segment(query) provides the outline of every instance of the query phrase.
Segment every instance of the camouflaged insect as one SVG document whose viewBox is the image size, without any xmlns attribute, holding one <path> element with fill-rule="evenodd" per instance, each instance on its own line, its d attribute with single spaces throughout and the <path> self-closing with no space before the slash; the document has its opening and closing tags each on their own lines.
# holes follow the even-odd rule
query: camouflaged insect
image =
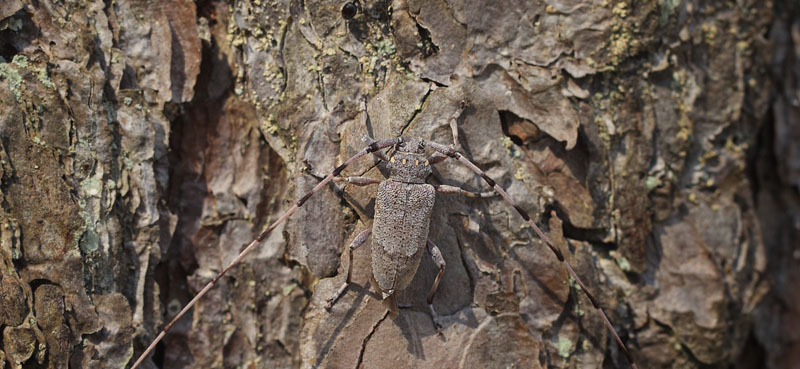
<svg viewBox="0 0 800 369">
<path fill-rule="evenodd" d="M 508 193 L 482 170 L 456 150 L 459 141 L 456 119 L 464 109 L 464 103 L 451 117 L 450 123 L 454 145 L 444 145 L 422 139 L 401 137 L 379 141 L 373 141 L 330 173 L 255 239 L 224 269 L 197 294 L 163 329 L 131 368 L 136 368 L 153 349 L 171 327 L 201 298 L 210 290 L 225 273 L 237 264 L 264 239 L 268 234 L 300 208 L 311 196 L 320 191 L 335 178 L 359 186 L 379 184 L 376 201 L 373 227 L 364 230 L 356 236 L 349 246 L 349 262 L 346 280 L 329 300 L 325 307 L 329 311 L 351 282 L 354 250 L 365 243 L 368 238 L 373 234 L 371 270 L 384 299 L 390 300 L 390 309 L 393 314 L 397 314 L 397 304 L 393 297 L 395 293 L 408 287 L 417 271 L 426 246 L 439 271 L 427 297 L 427 301 L 435 328 L 441 333 L 438 318 L 432 304 L 433 298 L 445 270 L 445 262 L 439 249 L 433 242 L 427 239 L 436 192 L 465 195 L 475 197 L 489 197 L 485 194 L 477 194 L 454 186 L 429 184 L 425 181 L 432 171 L 431 166 L 449 158 L 457 160 L 478 175 L 520 215 L 543 242 L 553 253 L 599 314 L 633 368 L 637 367 L 630 353 L 597 301 L 565 258 L 563 254 L 541 230 L 522 207 L 511 198 Z M 381 161 L 388 161 L 389 178 L 383 181 L 364 177 L 337 177 L 345 168 L 359 158 L 369 154 L 375 155 Z M 380 151 L 394 145 L 396 153 L 389 159 Z M 425 149 L 430 149 L 435 153 L 426 157 Z"/>
</svg>

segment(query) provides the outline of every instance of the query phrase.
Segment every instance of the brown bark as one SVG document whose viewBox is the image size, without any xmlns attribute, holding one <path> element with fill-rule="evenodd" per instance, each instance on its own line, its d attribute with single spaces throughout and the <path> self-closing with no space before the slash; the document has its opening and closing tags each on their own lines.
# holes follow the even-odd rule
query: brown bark
<svg viewBox="0 0 800 369">
<path fill-rule="evenodd" d="M 170 318 L 254 237 L 318 182 L 305 168 L 327 172 L 363 147 L 363 134 L 380 139 L 404 135 L 451 143 L 448 119 L 463 101 L 469 107 L 458 119 L 463 154 L 494 177 L 547 232 L 598 299 L 642 368 L 789 368 L 799 351 L 789 323 L 798 316 L 796 227 L 797 209 L 797 64 L 800 33 L 790 4 L 745 0 L 734 4 L 685 1 L 361 1 L 362 11 L 348 22 L 341 17 L 342 1 L 127 1 L 9 1 L 0 3 L 0 258 L 0 367 L 127 367 Z M 315 196 L 215 287 L 169 334 L 146 367 L 420 367 L 628 367 L 595 310 L 521 218 L 499 199 L 471 199 L 438 194 L 429 236 L 441 249 L 448 267 L 433 303 L 444 321 L 444 338 L 436 335 L 424 300 L 438 269 L 426 255 L 411 286 L 398 294 L 401 315 L 391 319 L 370 281 L 369 245 L 357 250 L 354 261 L 354 285 L 328 313 L 322 307 L 343 280 L 348 262 L 345 247 L 372 220 L 375 187 L 334 186 Z M 430 181 L 485 192 L 486 184 L 457 162 L 439 163 Z M 373 158 L 363 158 L 342 174 L 382 178 L 386 174 Z"/>
</svg>

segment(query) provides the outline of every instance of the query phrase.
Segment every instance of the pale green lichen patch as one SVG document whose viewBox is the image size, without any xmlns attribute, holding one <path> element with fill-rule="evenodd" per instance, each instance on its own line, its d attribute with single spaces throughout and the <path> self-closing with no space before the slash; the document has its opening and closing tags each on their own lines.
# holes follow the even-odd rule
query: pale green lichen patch
<svg viewBox="0 0 800 369">
<path fill-rule="evenodd" d="M 508 154 L 510 156 L 513 158 L 520 158 L 522 155 L 522 153 L 518 146 L 511 140 L 511 138 L 507 136 L 502 136 L 501 141 L 502 145 L 505 147 Z"/>
<path fill-rule="evenodd" d="M 645 183 L 648 191 L 651 191 L 661 185 L 661 182 L 657 177 L 653 176 L 648 176 L 646 179 Z"/>
<path fill-rule="evenodd" d="M 46 87 L 52 89 L 56 88 L 54 84 L 50 79 L 46 68 L 35 67 L 31 64 L 26 56 L 22 55 L 16 55 L 10 63 L 0 63 L 0 79 L 6 80 L 12 93 L 17 101 L 21 100 L 24 81 L 19 68 L 23 68 L 35 72 L 40 83 Z"/>
<path fill-rule="evenodd" d="M 680 0 L 663 0 L 661 10 L 660 22 L 662 25 L 666 24 L 670 17 L 674 12 L 674 11 L 680 3 Z"/>
<path fill-rule="evenodd" d="M 287 296 L 298 286 L 295 284 L 289 284 L 291 285 L 284 286 L 282 290 L 282 292 L 283 296 Z"/>
<path fill-rule="evenodd" d="M 124 166 L 125 164 L 125 169 L 129 171 L 133 169 L 134 167 L 134 163 L 130 158 L 126 157 L 123 160 Z"/>
<path fill-rule="evenodd" d="M 102 189 L 102 185 L 98 179 L 94 178 L 88 178 L 81 182 L 81 187 L 85 192 L 89 196 L 99 196 Z"/>
<path fill-rule="evenodd" d="M 572 276 L 569 276 L 568 280 L 568 284 L 569 284 L 572 289 L 573 287 L 576 291 L 580 292 L 582 288 L 580 286 Z"/>
<path fill-rule="evenodd" d="M 19 55 L 15 55 L 12 62 L 20 67 L 27 69 L 36 73 L 39 81 L 43 85 L 48 88 L 52 89 L 56 88 L 54 84 L 50 79 L 46 67 L 37 67 L 30 62 L 26 56 L 21 54 Z"/>
<path fill-rule="evenodd" d="M 24 55 L 18 54 L 13 57 L 12 63 L 13 63 L 23 68 L 29 68 L 30 64 L 26 56 Z"/>
<path fill-rule="evenodd" d="M 568 358 L 573 349 L 574 345 L 572 341 L 567 338 L 563 337 L 559 337 L 559 340 L 557 344 L 558 351 L 560 356 L 565 359 Z"/>
<path fill-rule="evenodd" d="M 396 46 L 391 41 L 386 39 L 381 39 L 376 45 L 377 51 L 379 54 L 384 56 L 394 54 L 396 50 Z"/>
<path fill-rule="evenodd" d="M 577 304 L 576 304 L 574 308 L 574 312 L 576 316 L 581 317 L 584 315 L 585 315 L 585 311 L 579 307 L 581 306 Z"/>
<path fill-rule="evenodd" d="M 614 259 L 621 270 L 625 272 L 628 272 L 632 270 L 629 260 L 615 251 L 611 251 L 610 254 Z"/>
<path fill-rule="evenodd" d="M 713 46 L 719 34 L 719 30 L 717 26 L 713 24 L 706 23 L 702 25 L 702 29 L 705 41 L 708 45 Z"/>
<path fill-rule="evenodd" d="M 514 178 L 523 182 L 528 182 L 531 180 L 530 179 L 527 172 L 522 168 L 517 168 L 517 169 L 514 174 Z"/>
<path fill-rule="evenodd" d="M 17 101 L 20 101 L 21 97 L 21 87 L 23 83 L 22 77 L 19 73 L 17 69 L 12 66 L 11 67 L 11 63 L 0 63 L 0 79 L 6 80 L 9 88 Z"/>
<path fill-rule="evenodd" d="M 14 32 L 19 32 L 23 27 L 23 19 L 13 16 L 0 21 L 0 30 L 8 29 Z"/>
<path fill-rule="evenodd" d="M 48 88 L 52 89 L 56 88 L 55 87 L 54 83 L 50 80 L 49 75 L 46 68 L 36 68 L 37 76 L 38 81 Z"/>
</svg>

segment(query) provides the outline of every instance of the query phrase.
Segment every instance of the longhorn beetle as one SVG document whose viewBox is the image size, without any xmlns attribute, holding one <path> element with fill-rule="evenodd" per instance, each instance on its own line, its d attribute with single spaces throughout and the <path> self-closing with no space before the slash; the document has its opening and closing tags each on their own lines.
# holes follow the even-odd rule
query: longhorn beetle
<svg viewBox="0 0 800 369">
<path fill-rule="evenodd" d="M 450 158 L 457 160 L 478 175 L 520 215 L 554 254 L 588 298 L 613 336 L 632 367 L 638 368 L 631 355 L 597 301 L 560 251 L 518 204 L 486 173 L 456 150 L 459 145 L 457 119 L 466 106 L 463 102 L 450 119 L 449 123 L 453 136 L 454 145 L 445 145 L 419 138 L 401 137 L 378 141 L 370 140 L 369 144 L 332 171 L 257 237 L 227 266 L 212 279 L 164 328 L 133 365 L 132 369 L 138 367 L 179 319 L 186 313 L 216 284 L 218 280 L 252 251 L 268 234 L 300 208 L 310 197 L 321 190 L 354 161 L 368 154 L 372 154 L 381 160 L 388 162 L 389 178 L 383 181 L 365 177 L 349 177 L 337 179 L 359 186 L 379 184 L 376 200 L 373 226 L 358 234 L 348 248 L 350 261 L 345 282 L 328 300 L 325 309 L 329 310 L 351 283 L 353 251 L 364 243 L 372 233 L 372 274 L 384 299 L 392 297 L 395 293 L 408 287 L 418 268 L 424 249 L 428 251 L 439 269 L 438 274 L 426 298 L 435 327 L 439 331 L 440 327 L 432 301 L 445 269 L 445 263 L 440 250 L 434 243 L 427 239 L 436 192 L 459 194 L 475 197 L 488 197 L 453 186 L 427 184 L 426 180 L 433 170 L 431 166 Z M 380 150 L 392 147 L 396 150 L 390 158 Z M 433 155 L 425 156 L 425 148 L 432 149 Z"/>
</svg>

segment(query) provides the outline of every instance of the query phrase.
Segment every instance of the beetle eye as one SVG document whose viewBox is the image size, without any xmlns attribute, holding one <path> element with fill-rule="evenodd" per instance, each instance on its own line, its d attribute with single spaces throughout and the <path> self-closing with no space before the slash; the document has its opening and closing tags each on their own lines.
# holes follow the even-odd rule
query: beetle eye
<svg viewBox="0 0 800 369">
<path fill-rule="evenodd" d="M 341 11 L 342 17 L 347 20 L 354 18 L 358 11 L 358 9 L 357 5 L 353 2 L 348 2 L 342 7 Z"/>
</svg>

